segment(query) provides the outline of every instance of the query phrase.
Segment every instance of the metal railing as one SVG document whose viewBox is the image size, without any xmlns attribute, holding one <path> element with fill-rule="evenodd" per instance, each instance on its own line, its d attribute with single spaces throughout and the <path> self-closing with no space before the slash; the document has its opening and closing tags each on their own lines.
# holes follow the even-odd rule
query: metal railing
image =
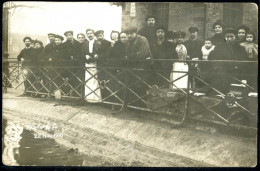
<svg viewBox="0 0 260 171">
<path fill-rule="evenodd" d="M 25 93 L 40 94 L 44 94 L 50 97 L 55 95 L 56 90 L 60 90 L 62 98 L 68 98 L 75 99 L 75 103 L 79 100 L 85 100 L 91 102 L 98 102 L 120 106 L 120 111 L 125 108 L 131 108 L 153 112 L 168 114 L 179 119 L 175 126 L 180 126 L 185 122 L 187 118 L 219 124 L 256 129 L 257 114 L 258 106 L 256 97 L 248 97 L 248 92 L 257 92 L 257 68 L 258 63 L 255 61 L 193 61 L 189 60 L 183 61 L 169 59 L 161 60 L 154 60 L 152 64 L 150 60 L 138 61 L 110 59 L 97 66 L 59 66 L 51 62 L 46 66 L 32 66 L 21 64 L 21 62 L 10 62 L 8 69 L 9 73 L 3 71 L 3 76 L 2 91 L 6 92 L 8 87 L 12 86 L 13 89 L 23 89 Z M 172 70 L 173 63 L 181 63 L 187 66 L 188 70 Z M 241 90 L 227 90 L 231 83 L 238 84 Z M 201 96 L 196 96 L 197 92 L 201 92 L 206 95 Z M 173 79 L 173 74 L 179 74 L 177 78 Z M 180 87 L 178 82 L 182 82 L 182 87 Z M 241 80 L 250 80 L 248 83 Z M 248 69 L 252 71 L 250 74 Z"/>
</svg>

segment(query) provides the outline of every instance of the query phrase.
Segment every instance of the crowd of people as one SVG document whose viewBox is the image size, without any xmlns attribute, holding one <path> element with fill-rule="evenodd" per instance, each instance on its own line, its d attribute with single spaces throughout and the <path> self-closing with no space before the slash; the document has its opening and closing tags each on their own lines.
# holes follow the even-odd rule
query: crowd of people
<svg viewBox="0 0 260 171">
<path fill-rule="evenodd" d="M 186 33 L 182 31 L 173 32 L 168 30 L 162 26 L 156 26 L 156 20 L 154 16 L 148 16 L 145 21 L 147 25 L 139 30 L 135 27 L 131 26 L 120 32 L 116 31 L 112 31 L 110 35 L 111 41 L 104 39 L 104 30 L 95 31 L 92 29 L 87 29 L 86 34 L 82 33 L 78 33 L 75 40 L 73 31 L 67 31 L 63 34 L 67 39 L 64 43 L 64 37 L 50 32 L 48 36 L 50 42 L 44 47 L 42 42 L 38 40 L 33 40 L 29 37 L 24 38 L 25 47 L 17 57 L 18 61 L 22 61 L 23 65 L 42 66 L 60 66 L 87 67 L 85 73 L 77 73 L 79 77 L 83 78 L 87 81 L 85 87 L 84 94 L 88 95 L 85 100 L 99 102 L 102 100 L 98 79 L 103 80 L 104 75 L 98 74 L 99 67 L 106 66 L 118 66 L 125 67 L 125 63 L 115 60 L 120 59 L 128 61 L 127 66 L 142 69 L 151 69 L 151 72 L 143 72 L 142 78 L 149 83 L 161 86 L 161 81 L 153 74 L 157 72 L 161 73 L 164 77 L 173 82 L 170 88 L 187 88 L 188 77 L 183 75 L 189 70 L 195 69 L 200 77 L 207 82 L 212 84 L 221 91 L 226 93 L 230 84 L 230 80 L 227 76 L 227 73 L 239 73 L 240 80 L 247 80 L 248 84 L 257 87 L 257 76 L 249 77 L 244 75 L 248 73 L 257 75 L 257 69 L 248 64 L 241 65 L 222 63 L 196 63 L 193 67 L 189 66 L 186 60 L 202 60 L 207 61 L 214 60 L 253 61 L 257 61 L 258 57 L 258 47 L 255 35 L 247 26 L 241 25 L 236 28 L 225 28 L 225 26 L 220 20 L 215 22 L 212 27 L 215 33 L 212 37 L 208 38 L 203 41 L 198 38 L 199 29 L 191 26 L 188 30 L 190 34 L 189 40 L 185 41 Z M 71 79 L 71 73 L 65 71 L 61 74 L 64 79 L 68 79 L 72 86 L 75 84 L 75 80 Z M 201 87 L 200 83 L 196 80 L 194 80 L 192 87 Z M 180 61 L 170 63 L 168 59 L 175 59 Z M 168 60 L 159 61 L 166 58 Z M 200 88 L 204 91 L 208 89 Z M 94 89 L 96 93 L 91 93 Z M 173 71 L 181 71 L 179 72 L 171 72 Z"/>
</svg>

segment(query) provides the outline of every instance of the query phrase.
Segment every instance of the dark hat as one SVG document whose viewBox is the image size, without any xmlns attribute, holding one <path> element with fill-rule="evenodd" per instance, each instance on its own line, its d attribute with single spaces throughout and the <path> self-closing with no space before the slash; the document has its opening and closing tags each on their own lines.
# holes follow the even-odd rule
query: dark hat
<svg viewBox="0 0 260 171">
<path fill-rule="evenodd" d="M 79 33 L 78 32 L 77 37 L 80 35 L 81 35 L 86 38 L 85 34 L 83 33 Z"/>
<path fill-rule="evenodd" d="M 68 33 L 71 33 L 73 36 L 73 31 L 69 30 L 71 31 L 67 31 L 64 33 L 65 37 Z"/>
<path fill-rule="evenodd" d="M 214 29 L 216 25 L 220 25 L 223 29 L 225 29 L 225 25 L 223 24 L 221 20 L 217 20 L 213 25 L 213 29 Z"/>
<path fill-rule="evenodd" d="M 104 31 L 103 30 L 99 30 L 95 32 L 95 36 L 99 35 L 100 34 L 104 34 Z"/>
<path fill-rule="evenodd" d="M 55 37 L 56 38 L 62 39 L 60 40 L 62 41 L 65 39 L 61 36 L 56 34 Z"/>
<path fill-rule="evenodd" d="M 187 30 L 191 33 L 192 32 L 198 32 L 200 30 L 196 27 L 191 27 Z"/>
<path fill-rule="evenodd" d="M 241 29 L 245 30 L 245 32 L 249 31 L 250 30 L 249 27 L 246 26 L 242 24 L 242 25 L 237 26 L 236 28 L 237 32 Z"/>
<path fill-rule="evenodd" d="M 27 36 L 28 37 L 24 37 L 23 40 L 24 43 L 26 39 L 29 39 L 31 41 L 33 40 L 31 38 Z"/>
<path fill-rule="evenodd" d="M 89 31 L 92 31 L 94 33 L 96 32 L 92 29 L 88 29 L 87 28 L 86 33 Z"/>
<path fill-rule="evenodd" d="M 31 43 L 34 44 L 36 40 L 33 40 L 32 38 Z"/>
<path fill-rule="evenodd" d="M 38 40 L 36 40 L 34 41 L 35 45 L 37 43 L 39 43 L 42 47 L 43 45 L 42 41 Z"/>
<path fill-rule="evenodd" d="M 136 33 L 137 33 L 137 27 L 133 26 L 128 27 L 124 32 L 127 34 Z"/>
<path fill-rule="evenodd" d="M 182 31 L 179 31 L 175 33 L 176 38 L 181 38 L 179 37 L 185 38 L 186 34 L 186 33 Z"/>
<path fill-rule="evenodd" d="M 153 18 L 155 21 L 155 16 L 151 15 L 148 15 L 145 19 L 145 21 L 148 21 L 149 18 Z"/>
<path fill-rule="evenodd" d="M 237 32 L 235 29 L 231 28 L 227 28 L 224 33 L 226 34 L 229 33 L 233 33 L 235 36 Z"/>
<path fill-rule="evenodd" d="M 166 38 L 171 39 L 175 39 L 175 36 L 173 31 L 168 31 L 166 34 Z"/>
<path fill-rule="evenodd" d="M 55 34 L 53 33 L 48 33 L 48 36 L 52 35 L 55 36 Z"/>
<path fill-rule="evenodd" d="M 167 32 L 166 28 L 163 26 L 158 26 L 157 28 L 156 26 L 156 31 L 160 29 L 164 30 L 164 32 Z"/>
</svg>

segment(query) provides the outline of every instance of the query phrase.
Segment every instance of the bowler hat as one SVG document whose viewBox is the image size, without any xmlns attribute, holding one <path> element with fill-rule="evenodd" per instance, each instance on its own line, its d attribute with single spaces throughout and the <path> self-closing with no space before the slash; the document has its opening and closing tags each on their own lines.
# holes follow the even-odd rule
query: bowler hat
<svg viewBox="0 0 260 171">
<path fill-rule="evenodd" d="M 192 32 L 198 32 L 200 30 L 196 27 L 191 27 L 187 30 L 191 33 Z"/>
<path fill-rule="evenodd" d="M 64 33 L 65 37 L 68 33 L 71 33 L 73 36 L 73 31 L 69 30 L 71 31 L 67 31 Z"/>
<path fill-rule="evenodd" d="M 62 39 L 60 40 L 62 41 L 65 39 L 61 36 L 56 34 L 55 37 L 56 38 Z"/>
</svg>

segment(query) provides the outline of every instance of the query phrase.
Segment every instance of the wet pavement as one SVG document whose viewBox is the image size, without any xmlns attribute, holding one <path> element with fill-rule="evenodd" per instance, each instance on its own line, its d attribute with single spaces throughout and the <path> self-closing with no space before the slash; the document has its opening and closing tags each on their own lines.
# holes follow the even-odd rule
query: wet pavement
<svg viewBox="0 0 260 171">
<path fill-rule="evenodd" d="M 17 138 L 13 138 L 11 143 L 7 143 L 6 139 L 10 139 L 8 136 L 8 127 L 13 123 L 9 123 L 10 121 L 3 120 L 3 126 L 2 137 L 4 137 L 3 142 L 4 142 L 2 148 L 3 148 L 2 152 L 3 158 L 8 159 L 7 164 L 11 164 L 26 166 L 81 166 L 84 160 L 83 155 L 72 149 L 68 149 L 56 143 L 53 139 L 47 138 L 35 138 L 34 132 L 23 129 L 21 135 L 20 134 L 21 139 Z M 11 129 L 15 130 L 14 126 L 13 124 Z M 19 145 L 16 146 L 12 145 L 15 143 Z M 13 158 L 15 160 L 10 160 Z"/>
</svg>

